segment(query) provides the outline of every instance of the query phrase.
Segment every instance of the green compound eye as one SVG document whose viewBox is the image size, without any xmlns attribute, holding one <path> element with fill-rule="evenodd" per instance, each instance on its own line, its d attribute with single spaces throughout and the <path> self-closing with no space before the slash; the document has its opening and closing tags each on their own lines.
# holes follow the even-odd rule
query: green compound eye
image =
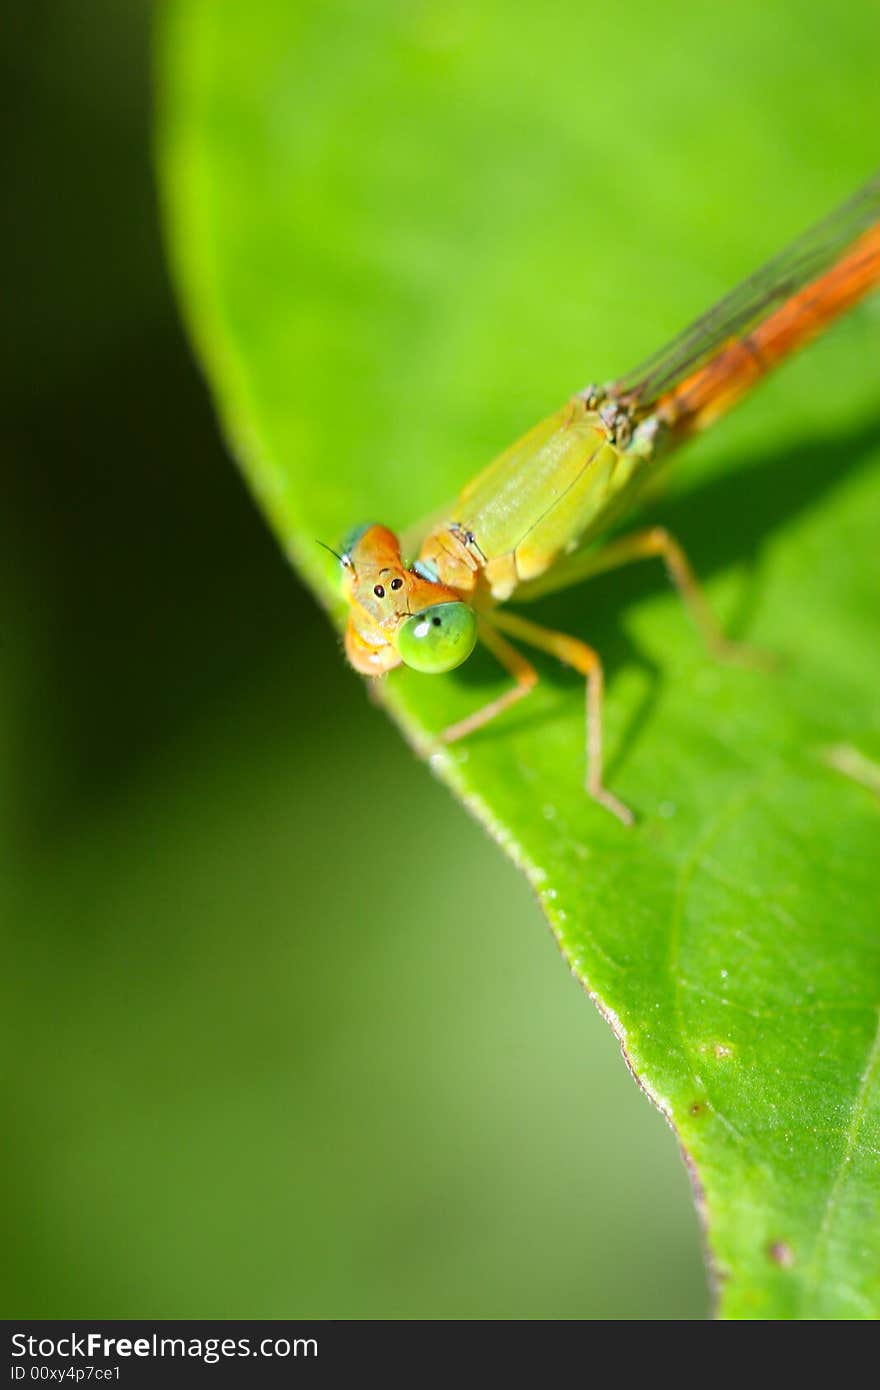
<svg viewBox="0 0 880 1390">
<path fill-rule="evenodd" d="M 405 665 L 423 673 L 436 674 L 450 671 L 466 660 L 473 650 L 477 637 L 477 621 L 473 610 L 464 602 L 452 601 L 431 606 L 412 616 L 401 627 L 397 636 L 397 649 Z"/>
</svg>

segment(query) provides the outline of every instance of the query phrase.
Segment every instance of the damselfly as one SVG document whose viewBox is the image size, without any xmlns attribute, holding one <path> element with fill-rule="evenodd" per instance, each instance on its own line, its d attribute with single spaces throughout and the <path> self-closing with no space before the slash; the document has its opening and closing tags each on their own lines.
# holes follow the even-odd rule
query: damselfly
<svg viewBox="0 0 880 1390">
<path fill-rule="evenodd" d="M 602 766 L 602 666 L 598 653 L 580 639 L 546 628 L 504 608 L 508 601 L 525 602 L 635 560 L 660 556 L 712 652 L 723 658 L 737 654 L 717 625 L 679 542 L 658 526 L 600 544 L 600 536 L 634 500 L 668 452 L 719 418 L 772 369 L 880 284 L 880 173 L 850 199 L 717 304 L 639 368 L 602 387 L 589 386 L 518 441 L 467 484 L 442 519 L 425 525 L 417 550 L 409 557 L 394 532 L 377 523 L 360 527 L 349 536 L 340 557 L 349 616 L 344 647 L 357 671 L 375 679 L 401 664 L 426 673 L 446 673 L 464 662 L 479 639 L 514 679 L 512 687 L 439 735 L 447 744 L 474 732 L 527 694 L 537 682 L 537 672 L 509 638 L 558 657 L 587 678 L 586 788 L 591 795 L 627 824 L 632 814 L 604 785 Z"/>
</svg>

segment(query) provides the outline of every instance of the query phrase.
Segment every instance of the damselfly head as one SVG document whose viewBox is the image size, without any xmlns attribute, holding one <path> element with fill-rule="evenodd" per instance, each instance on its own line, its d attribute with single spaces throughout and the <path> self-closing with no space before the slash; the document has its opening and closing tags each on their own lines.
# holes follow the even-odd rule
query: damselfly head
<svg viewBox="0 0 880 1390">
<path fill-rule="evenodd" d="M 345 642 L 348 659 L 363 674 L 379 676 L 402 662 L 422 672 L 435 673 L 451 670 L 471 654 L 476 638 L 476 619 L 468 604 L 462 601 L 457 592 L 404 565 L 398 539 L 389 528 L 372 523 L 349 534 L 341 557 L 343 591 L 351 610 Z"/>
</svg>

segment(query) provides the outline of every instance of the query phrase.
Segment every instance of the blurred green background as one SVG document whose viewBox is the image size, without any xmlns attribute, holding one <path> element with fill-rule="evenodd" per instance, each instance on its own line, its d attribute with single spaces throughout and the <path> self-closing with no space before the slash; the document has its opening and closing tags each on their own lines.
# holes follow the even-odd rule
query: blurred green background
<svg viewBox="0 0 880 1390">
<path fill-rule="evenodd" d="M 13 330 L 6 336 L 2 537 L 0 548 L 4 985 L 3 1310 L 5 1317 L 701 1317 L 708 1307 L 697 1222 L 674 1137 L 632 1084 L 611 1034 L 564 968 L 525 883 L 412 756 L 343 664 L 331 629 L 285 565 L 219 440 L 207 396 L 182 335 L 163 264 L 150 153 L 150 4 L 33 0 L 6 16 L 7 265 Z"/>
</svg>

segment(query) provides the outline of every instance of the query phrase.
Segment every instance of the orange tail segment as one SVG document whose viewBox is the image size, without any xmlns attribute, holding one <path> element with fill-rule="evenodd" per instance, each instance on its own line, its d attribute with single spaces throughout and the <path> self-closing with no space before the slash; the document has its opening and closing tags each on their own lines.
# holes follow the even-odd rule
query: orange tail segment
<svg viewBox="0 0 880 1390">
<path fill-rule="evenodd" d="M 708 362 L 660 398 L 655 411 L 677 441 L 703 429 L 729 410 L 752 386 L 880 284 L 880 226 L 875 226 L 858 238 L 836 264 L 798 292 L 742 338 L 733 338 Z"/>
</svg>

